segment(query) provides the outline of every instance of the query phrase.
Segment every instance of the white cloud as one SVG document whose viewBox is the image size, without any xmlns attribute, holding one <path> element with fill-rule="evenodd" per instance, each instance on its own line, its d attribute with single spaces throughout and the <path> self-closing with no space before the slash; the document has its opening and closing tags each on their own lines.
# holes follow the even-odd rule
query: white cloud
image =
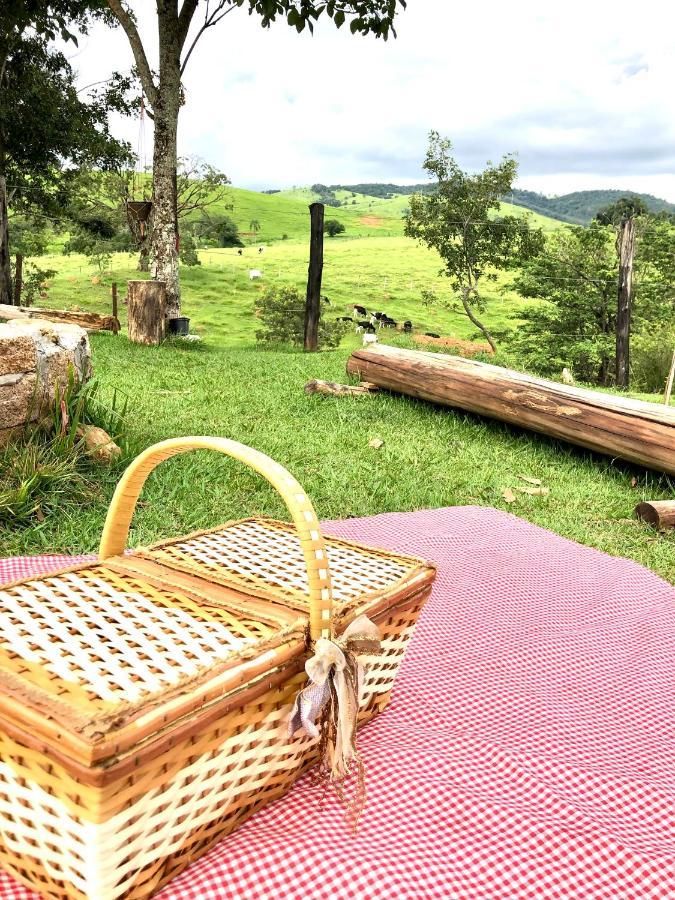
<svg viewBox="0 0 675 900">
<path fill-rule="evenodd" d="M 452 139 L 461 164 L 473 168 L 506 152 L 518 151 L 522 186 L 550 193 L 601 185 L 649 191 L 675 200 L 675 113 L 672 86 L 675 82 L 675 8 L 661 0 L 645 0 L 638 6 L 625 0 L 574 0 L 544 7 L 540 0 L 506 4 L 492 0 L 467 4 L 445 0 L 412 0 L 397 22 L 398 40 L 386 42 L 351 36 L 346 27 L 338 32 L 327 22 L 319 25 L 314 36 L 298 35 L 281 22 L 268 31 L 239 9 L 204 37 L 190 62 L 185 79 L 187 103 L 180 116 L 180 145 L 182 153 L 197 153 L 228 173 L 236 185 L 264 187 L 371 180 L 419 180 L 428 129 L 434 128 Z M 111 68 L 129 68 L 132 60 L 123 35 L 96 29 L 75 61 L 84 83 L 106 75 Z M 152 4 L 137 2 L 144 36 L 153 31 Z M 135 145 L 137 125 L 124 123 L 123 130 Z"/>
</svg>

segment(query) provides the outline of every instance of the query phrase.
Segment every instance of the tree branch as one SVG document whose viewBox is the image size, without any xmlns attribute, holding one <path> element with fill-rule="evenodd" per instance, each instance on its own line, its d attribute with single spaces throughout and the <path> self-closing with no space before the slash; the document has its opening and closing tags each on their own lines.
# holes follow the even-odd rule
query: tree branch
<svg viewBox="0 0 675 900">
<path fill-rule="evenodd" d="M 122 4 L 121 0 L 107 0 L 107 4 L 125 32 L 129 41 L 144 91 L 154 109 L 158 101 L 159 96 L 142 42 L 134 21 L 132 17 Z"/>
<path fill-rule="evenodd" d="M 208 3 L 204 21 L 191 44 L 181 66 L 180 73 L 182 75 L 197 43 L 206 30 L 220 22 L 223 17 L 239 7 L 231 6 L 224 10 L 226 0 L 220 0 L 212 12 L 209 12 Z M 193 0 L 186 0 L 180 14 L 182 16 L 186 6 L 190 3 L 197 5 Z M 183 37 L 183 42 L 187 36 L 187 31 Z"/>
</svg>

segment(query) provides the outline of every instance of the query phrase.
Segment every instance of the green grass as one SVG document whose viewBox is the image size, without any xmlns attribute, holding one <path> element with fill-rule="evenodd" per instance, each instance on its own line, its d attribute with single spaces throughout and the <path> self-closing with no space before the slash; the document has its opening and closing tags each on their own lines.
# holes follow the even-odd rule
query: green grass
<svg viewBox="0 0 675 900">
<path fill-rule="evenodd" d="M 590 546 L 635 559 L 675 582 L 675 536 L 661 536 L 630 518 L 637 501 L 670 495 L 667 479 L 506 426 L 403 397 L 331 398 L 303 393 L 303 385 L 312 377 L 343 380 L 347 350 L 309 355 L 236 348 L 169 343 L 157 349 L 130 344 L 124 336 L 93 335 L 96 375 L 131 397 L 133 431 L 140 446 L 174 435 L 213 434 L 232 437 L 265 451 L 289 468 L 305 486 L 322 517 L 341 517 L 460 504 L 476 504 L 500 507 Z M 139 544 L 247 514 L 284 515 L 280 502 L 260 479 L 214 454 L 199 452 L 164 463 L 150 481 L 135 521 L 132 543 Z M 0 533 L 2 555 L 59 551 L 76 552 L 95 550 L 115 478 L 109 474 L 101 479 L 86 504 L 64 504 L 41 523 Z M 517 494 L 516 503 L 506 504 L 501 492 L 524 484 L 518 475 L 540 478 L 550 491 L 548 498 Z M 385 441 L 379 452 L 367 446 L 373 436 Z"/>
<path fill-rule="evenodd" d="M 346 358 L 360 338 L 350 332 L 340 350 L 312 355 L 256 349 L 253 304 L 259 290 L 276 283 L 292 283 L 304 290 L 307 265 L 307 204 L 314 198 L 306 191 L 269 196 L 234 190 L 236 220 L 245 231 L 253 217 L 262 223 L 258 242 L 267 246 L 263 254 L 248 246 L 241 258 L 234 249 L 201 251 L 202 266 L 181 270 L 184 311 L 203 343 L 168 342 L 157 349 L 130 344 L 124 336 L 92 335 L 95 373 L 109 392 L 114 388 L 129 397 L 132 442 L 139 448 L 166 437 L 195 433 L 225 435 L 260 448 L 288 467 L 306 487 L 322 517 L 340 517 L 459 504 L 493 505 L 608 553 L 632 557 L 675 582 L 675 535 L 659 535 L 631 518 L 639 500 L 672 496 L 673 484 L 667 478 L 494 422 L 403 397 L 333 398 L 305 395 L 302 387 L 312 377 L 343 381 Z M 332 300 L 331 314 L 342 315 L 355 302 L 414 322 L 417 330 L 471 338 L 475 332 L 464 316 L 420 306 L 421 290 L 446 291 L 438 256 L 401 236 L 400 214 L 408 198 L 400 197 L 387 201 L 357 196 L 357 203 L 334 210 L 348 225 L 347 235 L 325 241 L 324 291 Z M 133 544 L 216 524 L 231 517 L 260 513 L 284 515 L 280 502 L 264 483 L 236 465 L 202 452 L 166 462 L 151 479 L 134 524 Z M 84 504 L 63 496 L 43 522 L 0 530 L 0 554 L 94 551 L 118 472 L 101 470 Z M 40 263 L 58 270 L 49 289 L 49 304 L 109 311 L 111 283 L 138 277 L 134 258 L 120 253 L 102 279 L 84 258 L 53 255 Z M 485 323 L 496 331 L 512 323 L 524 301 L 499 290 L 506 277 L 485 291 L 489 301 Z M 507 505 L 501 493 L 524 484 L 519 475 L 540 478 L 551 494 L 535 498 L 516 492 L 516 502 Z M 263 269 L 263 283 L 248 280 L 249 268 Z M 367 447 L 373 436 L 385 441 L 379 452 Z M 375 225 L 358 221 L 367 216 L 381 220 Z M 543 227 L 560 227 L 545 219 Z M 383 340 L 403 340 L 388 334 Z"/>
<path fill-rule="evenodd" d="M 354 303 L 386 312 L 398 321 L 412 320 L 418 332 L 432 331 L 446 336 L 469 337 L 477 333 L 464 314 L 421 306 L 420 301 L 423 289 L 433 290 L 439 298 L 448 294 L 447 280 L 439 276 L 441 262 L 437 254 L 402 236 L 387 238 L 326 239 L 323 290 L 332 302 L 331 315 L 349 314 Z M 253 307 L 256 296 L 269 285 L 289 283 L 305 290 L 308 258 L 308 245 L 292 240 L 267 246 L 263 255 L 248 247 L 240 257 L 234 248 L 200 251 L 201 267 L 182 267 L 181 276 L 185 299 L 184 311 L 192 320 L 191 327 L 206 338 L 211 346 L 252 346 L 256 328 Z M 110 272 L 100 277 L 85 257 L 54 255 L 42 258 L 41 266 L 58 270 L 49 287 L 49 303 L 56 306 L 75 306 L 99 312 L 110 311 L 110 288 L 112 281 L 117 281 L 123 296 L 126 280 L 141 277 L 135 269 L 135 257 L 116 253 Z M 510 327 L 524 301 L 513 294 L 503 294 L 499 287 L 511 277 L 503 274 L 495 284 L 486 282 L 484 293 L 490 302 L 486 321 L 495 331 Z M 263 271 L 262 280 L 250 281 L 248 273 L 252 267 Z"/>
</svg>

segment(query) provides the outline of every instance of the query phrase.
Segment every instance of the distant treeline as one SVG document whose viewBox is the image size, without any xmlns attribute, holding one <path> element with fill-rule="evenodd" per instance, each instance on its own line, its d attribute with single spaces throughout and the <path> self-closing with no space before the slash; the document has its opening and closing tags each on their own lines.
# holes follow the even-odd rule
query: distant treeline
<svg viewBox="0 0 675 900">
<path fill-rule="evenodd" d="M 508 201 L 554 219 L 575 224 L 588 224 L 600 209 L 614 203 L 622 197 L 636 196 L 643 200 L 652 213 L 664 212 L 675 215 L 675 204 L 648 194 L 613 189 L 580 191 L 556 197 L 550 197 L 531 191 L 515 189 L 503 198 Z M 388 199 L 395 195 L 408 195 L 414 193 L 423 193 L 433 190 L 433 184 L 398 185 L 391 183 L 363 183 L 348 185 L 331 185 L 331 190 L 341 189 L 379 198 Z"/>
</svg>

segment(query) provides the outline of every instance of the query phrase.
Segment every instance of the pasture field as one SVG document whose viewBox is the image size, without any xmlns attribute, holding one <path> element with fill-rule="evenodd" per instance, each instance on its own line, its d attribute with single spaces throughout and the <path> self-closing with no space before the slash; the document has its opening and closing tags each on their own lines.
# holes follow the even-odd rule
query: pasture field
<svg viewBox="0 0 675 900">
<path fill-rule="evenodd" d="M 423 289 L 433 290 L 440 299 L 448 294 L 447 280 L 438 276 L 441 262 L 437 254 L 402 236 L 389 238 L 327 238 L 325 242 L 323 292 L 331 301 L 330 315 L 340 316 L 350 312 L 354 303 L 385 311 L 398 321 L 412 320 L 417 331 L 430 331 L 449 336 L 468 337 L 477 332 L 463 313 L 422 306 L 420 300 Z M 202 266 L 182 267 L 181 274 L 184 298 L 184 314 L 192 318 L 191 327 L 212 345 L 249 346 L 255 341 L 256 321 L 252 313 L 256 295 L 270 285 L 289 284 L 297 286 L 303 296 L 306 288 L 308 245 L 297 241 L 283 241 L 266 247 L 261 255 L 255 247 L 245 247 L 241 257 L 235 248 L 199 251 Z M 100 312 L 110 310 L 110 283 L 117 280 L 122 294 L 126 280 L 142 277 L 135 269 L 136 258 L 127 254 L 115 254 L 110 272 L 100 275 L 85 257 L 54 255 L 41 258 L 40 266 L 58 271 L 50 284 L 48 302 L 56 306 L 76 306 Z M 511 277 L 506 273 L 495 283 L 485 283 L 485 294 L 490 300 L 485 322 L 497 331 L 515 326 L 510 317 L 516 315 L 523 301 L 514 294 L 499 290 Z M 249 277 L 250 269 L 259 269 L 264 277 L 251 281 Z"/>
</svg>

